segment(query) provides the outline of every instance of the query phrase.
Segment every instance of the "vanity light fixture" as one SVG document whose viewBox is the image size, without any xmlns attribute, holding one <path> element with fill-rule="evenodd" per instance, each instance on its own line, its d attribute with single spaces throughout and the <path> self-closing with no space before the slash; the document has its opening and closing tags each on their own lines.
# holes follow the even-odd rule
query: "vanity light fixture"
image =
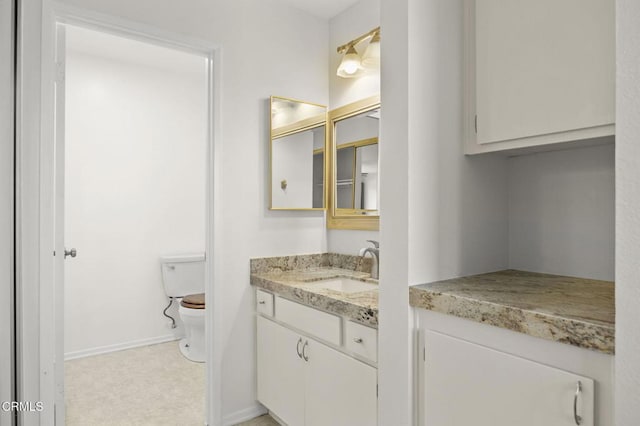
<svg viewBox="0 0 640 426">
<path fill-rule="evenodd" d="M 358 53 L 355 49 L 354 45 L 349 45 L 349 46 L 337 70 L 337 75 L 344 78 L 350 78 L 355 77 L 357 72 L 361 69 L 361 61 L 360 57 Z"/>
<path fill-rule="evenodd" d="M 362 57 L 361 64 L 364 69 L 379 69 L 380 65 L 380 32 L 378 29 L 375 33 L 371 39 Z"/>
<path fill-rule="evenodd" d="M 344 78 L 352 78 L 361 76 L 364 71 L 370 71 L 379 69 L 380 57 L 380 26 L 366 33 L 337 48 L 337 52 L 344 55 L 337 70 L 337 75 Z M 370 38 L 370 42 L 361 58 L 356 49 L 356 45 Z"/>
</svg>

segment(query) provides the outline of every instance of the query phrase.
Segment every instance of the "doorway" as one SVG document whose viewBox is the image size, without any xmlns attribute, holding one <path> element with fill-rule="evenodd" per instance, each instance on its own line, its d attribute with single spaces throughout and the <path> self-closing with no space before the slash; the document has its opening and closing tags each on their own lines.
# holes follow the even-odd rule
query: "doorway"
<svg viewBox="0 0 640 426">
<path fill-rule="evenodd" d="M 66 424 L 145 424 L 205 422 L 205 366 L 183 358 L 176 341 L 186 334 L 175 303 L 166 310 L 168 300 L 163 288 L 160 260 L 165 255 L 206 254 L 206 229 L 209 122 L 209 59 L 201 54 L 175 49 L 144 40 L 68 24 L 57 25 L 59 77 L 56 92 L 56 237 L 57 251 L 65 255 L 57 257 L 56 293 L 59 323 L 56 327 L 57 359 L 64 358 L 64 371 L 57 371 L 66 410 L 57 410 L 56 417 L 65 412 Z"/>
</svg>

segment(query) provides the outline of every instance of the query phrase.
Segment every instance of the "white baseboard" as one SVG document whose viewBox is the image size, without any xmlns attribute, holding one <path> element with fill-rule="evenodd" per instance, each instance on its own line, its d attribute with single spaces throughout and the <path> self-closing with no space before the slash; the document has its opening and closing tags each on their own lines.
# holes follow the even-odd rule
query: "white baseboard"
<svg viewBox="0 0 640 426">
<path fill-rule="evenodd" d="M 247 421 L 267 413 L 267 409 L 262 405 L 258 403 L 252 406 L 230 414 L 225 416 L 224 417 L 222 422 L 223 426 L 232 426 L 242 422 Z"/>
<path fill-rule="evenodd" d="M 173 335 L 168 335 L 128 342 L 118 344 L 110 345 L 83 350 L 65 353 L 65 361 L 102 354 L 103 354 L 139 347 L 179 340 L 180 338 Z"/>
</svg>

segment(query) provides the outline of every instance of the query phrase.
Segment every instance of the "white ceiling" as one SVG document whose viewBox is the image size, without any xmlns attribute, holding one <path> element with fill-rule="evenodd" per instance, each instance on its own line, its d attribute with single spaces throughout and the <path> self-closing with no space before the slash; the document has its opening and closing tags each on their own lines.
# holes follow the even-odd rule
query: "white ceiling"
<svg viewBox="0 0 640 426">
<path fill-rule="evenodd" d="M 328 19 L 332 18 L 348 8 L 358 2 L 360 0 L 282 0 L 297 8 L 305 11 L 313 15 L 323 18 Z"/>
</svg>

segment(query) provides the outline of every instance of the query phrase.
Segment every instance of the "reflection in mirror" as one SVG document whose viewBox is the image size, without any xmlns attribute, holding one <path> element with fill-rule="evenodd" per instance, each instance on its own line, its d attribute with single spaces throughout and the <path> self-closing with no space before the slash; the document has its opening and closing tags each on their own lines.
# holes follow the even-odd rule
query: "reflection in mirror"
<svg viewBox="0 0 640 426">
<path fill-rule="evenodd" d="M 379 211 L 379 154 L 380 98 L 378 94 L 335 109 L 329 112 L 326 159 L 327 165 L 327 228 L 334 229 L 379 230 Z"/>
<path fill-rule="evenodd" d="M 271 101 L 271 172 L 270 187 L 271 191 L 270 208 L 274 210 L 302 210 L 323 209 L 325 197 L 324 172 L 325 166 L 326 118 L 326 106 L 272 96 Z"/>
<path fill-rule="evenodd" d="M 379 108 L 335 122 L 336 163 L 335 202 L 336 214 L 341 215 L 347 214 L 378 215 L 378 144 L 379 122 Z"/>
</svg>

